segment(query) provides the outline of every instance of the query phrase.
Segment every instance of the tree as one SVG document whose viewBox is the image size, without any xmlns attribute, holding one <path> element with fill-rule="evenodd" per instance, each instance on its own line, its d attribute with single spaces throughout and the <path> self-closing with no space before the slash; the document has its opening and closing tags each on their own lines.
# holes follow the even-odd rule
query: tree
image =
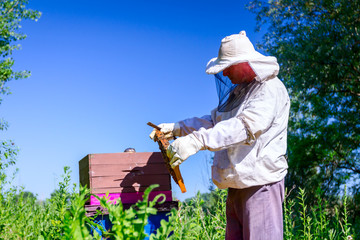
<svg viewBox="0 0 360 240">
<path fill-rule="evenodd" d="M 343 184 L 353 184 L 352 194 L 359 194 L 359 185 L 354 183 L 359 180 L 360 170 L 360 124 L 359 120 L 360 94 L 360 37 L 359 33 L 360 19 L 359 11 L 360 7 L 360 0 L 274 0 L 270 1 L 254 0 L 247 5 L 248 9 L 256 14 L 258 31 L 263 25 L 268 28 L 263 40 L 261 47 L 270 54 L 277 57 L 280 65 L 280 77 L 288 88 L 291 100 L 291 110 L 289 124 L 288 154 L 289 158 L 289 173 L 287 177 L 287 186 L 305 187 L 309 191 L 314 192 L 319 186 L 327 196 L 338 194 Z"/>
<path fill-rule="evenodd" d="M 41 13 L 37 11 L 31 10 L 26 8 L 27 0 L 1 0 L 0 3 L 0 105 L 4 95 L 10 94 L 9 88 L 7 87 L 7 83 L 12 80 L 23 79 L 30 76 L 30 71 L 14 71 L 12 68 L 14 64 L 14 60 L 12 56 L 13 51 L 19 49 L 20 45 L 17 42 L 26 38 L 26 35 L 20 31 L 21 26 L 20 23 L 24 20 L 36 20 L 40 17 Z M 15 163 L 15 157 L 17 153 L 17 149 L 12 141 L 0 139 L 0 172 L 10 164 L 11 165 Z M 6 130 L 8 126 L 7 122 L 0 118 L 0 131 Z"/>
<path fill-rule="evenodd" d="M 14 195 L 14 199 L 15 203 L 18 203 L 19 200 L 23 201 L 32 200 L 36 201 L 37 199 L 36 195 L 29 191 L 23 191 L 21 188 L 20 191 L 18 194 Z"/>
</svg>

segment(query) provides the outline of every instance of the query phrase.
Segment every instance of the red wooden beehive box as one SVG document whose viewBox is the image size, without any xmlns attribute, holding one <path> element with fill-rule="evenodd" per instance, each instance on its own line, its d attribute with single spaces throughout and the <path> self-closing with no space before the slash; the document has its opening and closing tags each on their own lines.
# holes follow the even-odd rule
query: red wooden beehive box
<svg viewBox="0 0 360 240">
<path fill-rule="evenodd" d="M 172 202 L 172 196 L 170 175 L 160 152 L 125 152 L 121 153 L 89 154 L 79 161 L 79 172 L 80 184 L 89 188 L 92 194 L 103 196 L 108 192 L 111 200 L 118 201 L 120 197 L 123 204 L 132 204 L 141 199 L 144 191 L 147 187 L 153 184 L 159 184 L 160 186 L 154 189 L 150 195 L 150 200 L 159 193 L 165 194 L 167 202 Z M 98 205 L 99 201 L 95 197 L 91 196 L 90 201 L 90 205 Z"/>
</svg>

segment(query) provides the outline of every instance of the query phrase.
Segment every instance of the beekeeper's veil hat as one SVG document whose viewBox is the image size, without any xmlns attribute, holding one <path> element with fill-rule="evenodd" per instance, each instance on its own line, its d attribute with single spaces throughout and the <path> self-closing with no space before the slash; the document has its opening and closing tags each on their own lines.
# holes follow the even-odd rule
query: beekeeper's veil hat
<svg viewBox="0 0 360 240">
<path fill-rule="evenodd" d="M 256 80 L 261 82 L 274 77 L 278 74 L 279 68 L 276 57 L 266 56 L 256 51 L 253 45 L 247 36 L 245 31 L 242 31 L 238 34 L 234 34 L 226 37 L 222 39 L 220 48 L 218 53 L 218 57 L 211 59 L 208 63 L 206 69 L 206 73 L 211 74 L 216 74 L 222 71 L 228 67 L 235 64 L 244 62 L 248 62 L 251 67 L 256 75 Z"/>
</svg>

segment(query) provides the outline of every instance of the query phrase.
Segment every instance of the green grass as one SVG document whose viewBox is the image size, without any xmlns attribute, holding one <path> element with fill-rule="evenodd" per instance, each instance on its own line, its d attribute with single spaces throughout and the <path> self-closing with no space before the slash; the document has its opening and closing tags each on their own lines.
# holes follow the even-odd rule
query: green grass
<svg viewBox="0 0 360 240">
<path fill-rule="evenodd" d="M 65 166 L 63 178 L 51 198 L 41 202 L 23 189 L 11 185 L 11 181 L 6 181 L 7 177 L 3 172 L 0 177 L 0 239 L 102 239 L 94 230 L 94 236 L 90 233 L 91 228 L 99 228 L 104 237 L 111 239 L 142 239 L 147 235 L 143 232 L 149 216 L 157 213 L 155 203 L 163 201 L 164 197 L 160 195 L 152 201 L 148 201 L 147 196 L 157 185 L 149 187 L 145 192 L 144 199 L 125 211 L 121 203 L 116 205 L 109 203 L 106 198 L 99 199 L 102 206 L 108 210 L 112 225 L 112 229 L 104 229 L 93 221 L 95 217 L 86 217 L 84 205 L 90 195 L 88 189 L 82 188 L 78 191 L 75 185 L 70 187 L 70 169 Z M 329 206 L 326 200 L 320 198 L 320 193 L 317 193 L 317 204 L 310 206 L 306 206 L 306 189 L 299 189 L 298 193 L 292 193 L 296 196 L 287 196 L 284 202 L 284 239 L 356 239 L 355 232 L 349 221 L 347 205 L 348 198 L 345 191 L 344 197 L 339 198 L 337 206 Z M 226 220 L 225 211 L 227 190 L 215 190 L 205 195 L 199 193 L 193 198 L 180 204 L 178 210 L 173 209 L 169 214 L 169 221 L 162 220 L 161 225 L 156 234 L 151 234 L 150 239 L 224 239 Z"/>
</svg>

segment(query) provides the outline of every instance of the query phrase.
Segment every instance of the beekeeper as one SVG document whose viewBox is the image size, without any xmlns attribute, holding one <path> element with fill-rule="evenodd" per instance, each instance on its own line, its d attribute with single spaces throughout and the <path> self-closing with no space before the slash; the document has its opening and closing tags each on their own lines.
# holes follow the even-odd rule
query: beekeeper
<svg viewBox="0 0 360 240">
<path fill-rule="evenodd" d="M 209 150 L 215 152 L 212 170 L 212 180 L 219 189 L 228 189 L 228 195 L 226 205 L 226 239 L 272 239 L 276 240 L 283 239 L 283 228 L 282 203 L 284 196 L 284 179 L 288 167 L 286 159 L 287 139 L 287 130 L 290 102 L 286 88 L 277 77 L 279 66 L 275 57 L 263 55 L 256 51 L 244 31 L 238 33 L 222 39 L 217 58 L 211 59 L 207 64 L 206 73 L 214 74 L 219 98 L 219 105 L 209 115 L 187 119 L 174 123 L 164 123 L 159 125 L 169 140 L 178 135 L 176 140 L 171 143 L 167 150 L 171 166 L 175 167 L 200 150 Z M 154 139 L 154 130 L 149 136 Z"/>
</svg>

